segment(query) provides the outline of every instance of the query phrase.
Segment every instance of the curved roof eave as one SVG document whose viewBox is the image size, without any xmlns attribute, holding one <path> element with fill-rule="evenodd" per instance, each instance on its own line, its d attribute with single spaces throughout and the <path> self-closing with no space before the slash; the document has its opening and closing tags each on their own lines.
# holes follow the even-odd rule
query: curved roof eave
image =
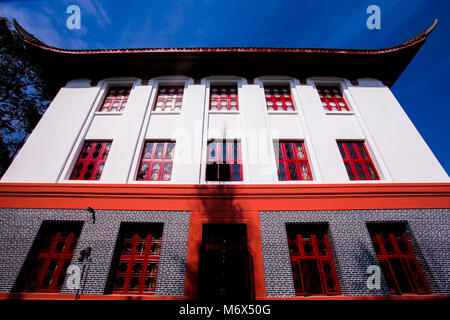
<svg viewBox="0 0 450 320">
<path fill-rule="evenodd" d="M 437 24 L 438 20 L 436 18 L 432 25 L 422 32 L 402 43 L 398 45 L 390 47 L 377 49 L 345 49 L 323 48 L 283 48 L 261 47 L 209 47 L 187 48 L 132 48 L 110 49 L 76 50 L 59 48 L 50 46 L 41 41 L 27 31 L 13 18 L 13 23 L 16 29 L 23 38 L 25 42 L 31 45 L 50 51 L 71 54 L 97 54 L 144 53 L 185 53 L 208 52 L 246 52 L 251 53 L 258 52 L 262 52 L 311 53 L 331 53 L 354 54 L 378 54 L 401 50 L 404 48 L 412 46 L 426 39 L 429 34 L 433 31 Z"/>
<path fill-rule="evenodd" d="M 47 45 L 28 32 L 13 19 L 14 26 L 33 55 L 43 71 L 43 77 L 59 86 L 65 81 L 78 78 L 86 78 L 96 80 L 114 77 L 131 76 L 144 79 L 162 75 L 183 75 L 198 79 L 214 74 L 235 74 L 250 79 L 263 75 L 283 75 L 303 79 L 316 76 L 328 76 L 352 79 L 367 77 L 378 79 L 390 87 L 396 81 L 421 47 L 426 39 L 436 26 L 437 20 L 427 29 L 399 45 L 380 49 L 333 49 L 311 48 L 270 48 L 236 47 L 170 48 L 73 50 L 58 48 Z"/>
</svg>

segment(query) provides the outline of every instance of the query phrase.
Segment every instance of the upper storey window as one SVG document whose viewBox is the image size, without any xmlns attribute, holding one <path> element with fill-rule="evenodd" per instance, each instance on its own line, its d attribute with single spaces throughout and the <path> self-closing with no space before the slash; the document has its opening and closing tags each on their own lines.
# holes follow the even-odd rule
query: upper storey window
<svg viewBox="0 0 450 320">
<path fill-rule="evenodd" d="M 318 92 L 323 105 L 324 110 L 329 111 L 350 111 L 349 107 L 348 107 L 346 102 L 342 95 L 340 88 L 337 86 L 321 86 L 317 88 Z"/>
<path fill-rule="evenodd" d="M 269 111 L 295 111 L 294 105 L 292 101 L 291 92 L 289 86 L 265 86 L 264 91 L 265 89 L 265 94 L 267 109 Z"/>
<path fill-rule="evenodd" d="M 235 111 L 239 110 L 238 102 L 238 98 L 237 87 L 235 86 L 215 85 L 217 86 L 211 86 L 210 103 L 209 109 L 213 111 Z"/>
<path fill-rule="evenodd" d="M 118 112 L 123 111 L 126 105 L 131 89 L 131 87 L 110 87 L 104 100 L 99 110 L 99 111 L 104 112 Z"/>
<path fill-rule="evenodd" d="M 368 152 L 363 142 L 349 141 L 339 141 L 338 144 L 341 155 L 344 161 L 345 166 L 350 180 L 379 180 L 379 177 Z"/>
<path fill-rule="evenodd" d="M 157 95 L 153 109 L 154 111 L 169 112 L 180 112 L 181 110 L 183 98 L 184 86 L 160 86 Z"/>
</svg>

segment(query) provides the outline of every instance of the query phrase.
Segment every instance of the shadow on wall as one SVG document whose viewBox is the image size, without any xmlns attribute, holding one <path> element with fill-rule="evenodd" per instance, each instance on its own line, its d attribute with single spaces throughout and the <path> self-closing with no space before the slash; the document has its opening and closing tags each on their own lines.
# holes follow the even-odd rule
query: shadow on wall
<svg viewBox="0 0 450 320">
<path fill-rule="evenodd" d="M 198 288 L 197 297 L 202 300 L 226 300 L 230 298 L 238 298 L 247 300 L 252 299 L 254 292 L 253 269 L 253 260 L 250 254 L 247 237 L 248 232 L 247 225 L 243 220 L 242 206 L 237 201 L 236 186 L 232 185 L 215 184 L 213 185 L 196 185 L 196 191 L 201 204 L 197 209 L 201 215 L 201 236 L 197 235 L 199 251 L 199 261 L 192 260 L 188 261 L 187 269 L 193 271 L 191 279 L 185 279 L 190 285 Z"/>
<path fill-rule="evenodd" d="M 374 274 L 372 271 L 368 273 L 369 266 L 373 265 L 379 267 L 379 263 L 374 251 L 372 247 L 368 247 L 366 243 L 359 241 L 358 244 L 359 249 L 357 251 L 354 255 L 354 260 L 356 264 L 356 274 L 361 275 L 360 280 L 354 280 L 348 283 L 348 290 L 351 292 L 357 292 L 361 295 L 389 295 L 385 281 L 382 273 L 380 270 L 380 289 L 374 288 L 370 289 L 368 285 L 368 280 L 370 276 Z"/>
</svg>

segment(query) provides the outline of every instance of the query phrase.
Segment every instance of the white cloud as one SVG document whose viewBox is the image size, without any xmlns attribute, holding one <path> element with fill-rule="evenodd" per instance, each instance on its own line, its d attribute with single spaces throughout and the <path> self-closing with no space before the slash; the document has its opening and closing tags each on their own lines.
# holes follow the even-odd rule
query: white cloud
<svg viewBox="0 0 450 320">
<path fill-rule="evenodd" d="M 15 18 L 21 26 L 45 43 L 49 45 L 59 47 L 61 44 L 61 36 L 58 30 L 59 28 L 49 16 L 23 7 L 19 9 L 12 4 L 7 4 L 0 7 L 0 16 L 6 17 L 11 20 Z M 46 12 L 44 9 L 42 12 Z"/>
</svg>

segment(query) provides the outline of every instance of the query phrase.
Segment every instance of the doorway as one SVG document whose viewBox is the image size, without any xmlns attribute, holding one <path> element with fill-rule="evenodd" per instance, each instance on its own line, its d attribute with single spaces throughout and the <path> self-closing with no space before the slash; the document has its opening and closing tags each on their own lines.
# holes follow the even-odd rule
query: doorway
<svg viewBox="0 0 450 320">
<path fill-rule="evenodd" d="M 248 251 L 247 240 L 246 224 L 204 224 L 202 231 L 202 245 L 200 255 L 198 297 L 201 299 L 216 300 L 231 299 L 248 300 L 252 299 L 253 291 L 253 276 L 251 258 Z"/>
</svg>

